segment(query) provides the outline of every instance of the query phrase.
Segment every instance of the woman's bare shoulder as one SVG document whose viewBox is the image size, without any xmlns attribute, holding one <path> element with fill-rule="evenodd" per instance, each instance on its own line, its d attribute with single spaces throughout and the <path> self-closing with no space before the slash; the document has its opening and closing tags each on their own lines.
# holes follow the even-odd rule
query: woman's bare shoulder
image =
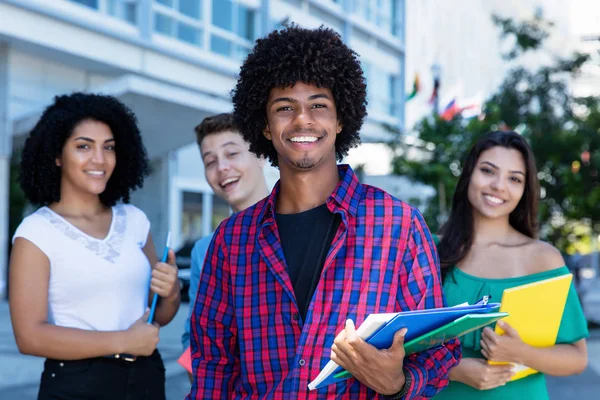
<svg viewBox="0 0 600 400">
<path fill-rule="evenodd" d="M 565 262 L 561 253 L 558 249 L 551 244 L 540 240 L 536 240 L 529 245 L 527 250 L 529 261 L 527 264 L 531 266 L 532 270 L 531 273 L 543 272 L 559 268 L 565 266 Z"/>
</svg>

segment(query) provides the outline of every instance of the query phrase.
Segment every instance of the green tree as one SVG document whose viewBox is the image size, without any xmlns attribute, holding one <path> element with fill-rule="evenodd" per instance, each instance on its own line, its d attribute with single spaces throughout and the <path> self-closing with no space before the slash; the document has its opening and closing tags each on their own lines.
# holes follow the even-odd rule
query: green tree
<svg viewBox="0 0 600 400">
<path fill-rule="evenodd" d="M 536 157 L 542 191 L 540 215 L 542 237 L 558 246 L 562 250 L 567 250 L 576 238 L 573 233 L 578 224 L 600 224 L 600 102 L 598 98 L 574 98 L 567 82 L 577 74 L 584 63 L 589 62 L 588 55 L 575 54 L 569 59 L 557 59 L 550 65 L 531 71 L 521 67 L 513 68 L 507 75 L 497 92 L 486 101 L 484 118 L 465 121 L 459 117 L 447 122 L 435 116 L 421 120 L 416 127 L 419 137 L 426 147 L 424 160 L 411 160 L 399 155 L 393 162 L 393 172 L 430 185 L 437 190 L 436 196 L 428 202 L 425 217 L 432 230 L 437 231 L 447 215 L 443 212 L 449 208 L 464 156 L 475 141 L 487 131 L 501 129 L 515 129 L 529 141 Z M 552 24 L 543 20 L 539 14 L 532 19 L 520 23 L 494 16 L 493 21 L 501 30 L 501 38 L 514 38 L 514 48 L 504 57 L 510 60 L 542 46 Z"/>
</svg>

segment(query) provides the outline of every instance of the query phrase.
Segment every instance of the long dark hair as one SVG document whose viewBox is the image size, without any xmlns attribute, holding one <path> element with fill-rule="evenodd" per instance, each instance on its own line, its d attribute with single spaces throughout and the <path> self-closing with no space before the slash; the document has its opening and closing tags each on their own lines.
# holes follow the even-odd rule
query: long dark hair
<svg viewBox="0 0 600 400">
<path fill-rule="evenodd" d="M 473 243 L 474 232 L 472 208 L 468 198 L 468 189 L 471 177 L 477 161 L 482 153 L 491 148 L 498 146 L 517 150 L 522 154 L 526 168 L 525 187 L 523 195 L 515 209 L 509 214 L 509 222 L 512 227 L 526 236 L 533 238 L 537 238 L 537 212 L 539 197 L 539 184 L 534 156 L 530 147 L 522 136 L 512 131 L 494 131 L 486 134 L 478 140 L 467 155 L 462 172 L 459 178 L 453 198 L 452 206 L 449 218 L 440 231 L 442 237 L 438 248 L 443 276 L 467 255 Z"/>
</svg>

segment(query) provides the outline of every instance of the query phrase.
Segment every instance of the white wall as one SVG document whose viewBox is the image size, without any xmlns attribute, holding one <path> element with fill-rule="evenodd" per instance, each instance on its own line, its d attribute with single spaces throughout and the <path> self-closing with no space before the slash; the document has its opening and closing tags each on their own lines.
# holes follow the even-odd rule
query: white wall
<svg viewBox="0 0 600 400">
<path fill-rule="evenodd" d="M 29 113 L 38 111 L 52 102 L 54 96 L 81 90 L 88 90 L 94 86 L 98 86 L 108 81 L 111 77 L 90 72 L 80 68 L 56 62 L 12 48 L 11 50 L 9 71 L 11 82 L 10 104 L 9 112 L 12 119 L 17 119 Z"/>
<path fill-rule="evenodd" d="M 572 0 L 570 3 L 570 9 L 571 33 L 578 42 L 577 50 L 591 55 L 592 59 L 589 63 L 582 68 L 581 75 L 573 82 L 573 91 L 576 96 L 596 96 L 600 95 L 600 2 L 596 0 Z"/>
</svg>

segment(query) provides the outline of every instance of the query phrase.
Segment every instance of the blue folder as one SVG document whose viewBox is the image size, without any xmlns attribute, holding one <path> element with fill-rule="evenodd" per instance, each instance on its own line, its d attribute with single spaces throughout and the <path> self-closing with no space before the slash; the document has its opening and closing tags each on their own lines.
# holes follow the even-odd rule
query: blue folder
<svg viewBox="0 0 600 400">
<path fill-rule="evenodd" d="M 488 313 L 497 311 L 500 307 L 500 303 L 488 303 L 463 306 L 400 312 L 389 321 L 372 334 L 366 341 L 378 349 L 384 349 L 388 348 L 392 345 L 394 336 L 396 332 L 403 328 L 408 328 L 404 341 L 407 342 L 422 335 L 440 327 L 468 314 Z M 332 373 L 316 386 L 316 389 L 349 379 L 347 375 L 336 378 L 335 376 L 344 371 L 339 365 Z"/>
</svg>

